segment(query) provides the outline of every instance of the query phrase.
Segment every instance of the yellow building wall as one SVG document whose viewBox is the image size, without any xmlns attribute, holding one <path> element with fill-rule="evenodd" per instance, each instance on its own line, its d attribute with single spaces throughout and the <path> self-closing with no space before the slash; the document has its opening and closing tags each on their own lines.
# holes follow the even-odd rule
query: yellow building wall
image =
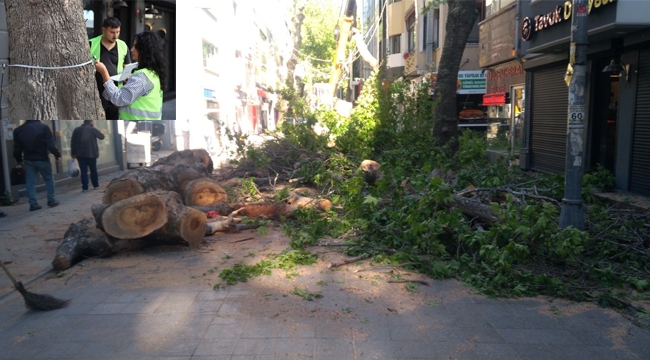
<svg viewBox="0 0 650 360">
<path fill-rule="evenodd" d="M 388 36 L 392 36 L 402 34 L 405 30 L 405 23 L 404 18 L 405 12 L 404 1 L 388 5 L 387 13 L 388 19 L 388 28 L 387 30 Z"/>
</svg>

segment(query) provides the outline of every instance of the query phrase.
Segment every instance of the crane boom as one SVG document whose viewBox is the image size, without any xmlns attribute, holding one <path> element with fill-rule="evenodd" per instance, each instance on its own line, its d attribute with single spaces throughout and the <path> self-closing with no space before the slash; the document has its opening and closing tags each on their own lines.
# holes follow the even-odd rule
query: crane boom
<svg viewBox="0 0 650 360">
<path fill-rule="evenodd" d="M 346 45 L 350 38 L 351 30 L 355 19 L 356 11 L 356 0 L 347 0 L 344 13 L 339 21 L 342 26 L 337 25 L 337 29 L 335 29 L 335 38 L 337 42 L 337 47 L 334 60 L 333 61 L 330 79 L 330 88 L 331 96 L 335 98 L 339 78 L 340 78 L 345 57 L 345 53 Z"/>
</svg>

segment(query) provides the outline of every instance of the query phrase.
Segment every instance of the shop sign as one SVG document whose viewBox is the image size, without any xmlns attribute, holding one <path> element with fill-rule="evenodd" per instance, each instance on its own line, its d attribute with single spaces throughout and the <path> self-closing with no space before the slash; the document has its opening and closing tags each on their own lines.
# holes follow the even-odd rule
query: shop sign
<svg viewBox="0 0 650 360">
<path fill-rule="evenodd" d="M 486 78 L 485 71 L 479 70 L 470 70 L 468 71 L 459 71 L 458 76 L 458 85 L 457 94 L 484 94 L 486 89 Z"/>
<path fill-rule="evenodd" d="M 495 93 L 487 94 L 483 95 L 483 106 L 497 106 L 506 104 L 506 93 L 504 92 L 497 92 L 499 93 Z"/>
<path fill-rule="evenodd" d="M 570 19 L 572 15 L 572 2 L 567 0 L 562 7 L 558 6 L 547 14 L 541 14 L 537 15 L 532 19 L 528 17 L 524 18 L 521 24 L 522 41 L 527 41 L 531 38 L 532 34 L 554 26 Z M 614 3 L 616 0 L 589 0 L 587 7 L 580 4 L 576 10 L 578 16 L 586 16 L 591 13 L 592 9 Z"/>
<path fill-rule="evenodd" d="M 486 70 L 487 82 L 486 92 L 489 93 L 508 92 L 510 87 L 510 86 L 525 83 L 525 72 L 522 65 L 518 61 L 514 61 Z"/>
<path fill-rule="evenodd" d="M 215 91 L 213 90 L 204 88 L 204 98 L 209 99 L 216 99 Z"/>
</svg>

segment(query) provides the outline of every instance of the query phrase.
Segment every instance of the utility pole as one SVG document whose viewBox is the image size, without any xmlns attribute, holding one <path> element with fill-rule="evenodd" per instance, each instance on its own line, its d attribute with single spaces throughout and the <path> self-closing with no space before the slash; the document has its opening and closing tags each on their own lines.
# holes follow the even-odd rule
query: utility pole
<svg viewBox="0 0 650 360">
<path fill-rule="evenodd" d="M 585 93 L 587 65 L 588 19 L 588 0 L 573 0 L 569 70 L 566 74 L 570 77 L 568 107 L 566 162 L 565 175 L 565 189 L 560 218 L 560 227 L 565 228 L 572 226 L 580 230 L 584 230 L 584 218 L 582 190 L 585 108 Z M 573 67 L 573 76 L 571 76 L 571 67 Z"/>
</svg>

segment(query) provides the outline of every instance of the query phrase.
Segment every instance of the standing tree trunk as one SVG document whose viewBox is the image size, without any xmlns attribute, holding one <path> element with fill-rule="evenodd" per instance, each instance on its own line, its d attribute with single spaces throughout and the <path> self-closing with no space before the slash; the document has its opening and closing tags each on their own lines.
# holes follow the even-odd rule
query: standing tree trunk
<svg viewBox="0 0 650 360">
<path fill-rule="evenodd" d="M 450 155 L 456 154 L 458 147 L 458 117 L 456 97 L 459 66 L 466 46 L 468 37 L 478 17 L 475 1 L 459 0 L 448 0 L 449 13 L 447 18 L 446 33 L 442 54 L 438 70 L 434 95 L 436 103 L 434 111 L 434 122 L 433 136 L 439 146 L 449 145 Z M 455 101 L 442 101 L 452 99 Z"/>
<path fill-rule="evenodd" d="M 33 66 L 50 67 L 68 66 L 85 63 L 91 59 L 85 24 L 83 17 L 83 5 L 81 0 L 5 0 L 6 15 L 9 43 L 9 55 L 12 64 L 21 64 Z M 82 119 L 105 119 L 95 79 L 95 68 L 93 63 L 84 66 L 67 69 L 47 70 L 13 67 L 10 72 L 9 82 L 4 91 L 9 103 L 9 119 L 35 119 L 39 120 Z"/>
</svg>

